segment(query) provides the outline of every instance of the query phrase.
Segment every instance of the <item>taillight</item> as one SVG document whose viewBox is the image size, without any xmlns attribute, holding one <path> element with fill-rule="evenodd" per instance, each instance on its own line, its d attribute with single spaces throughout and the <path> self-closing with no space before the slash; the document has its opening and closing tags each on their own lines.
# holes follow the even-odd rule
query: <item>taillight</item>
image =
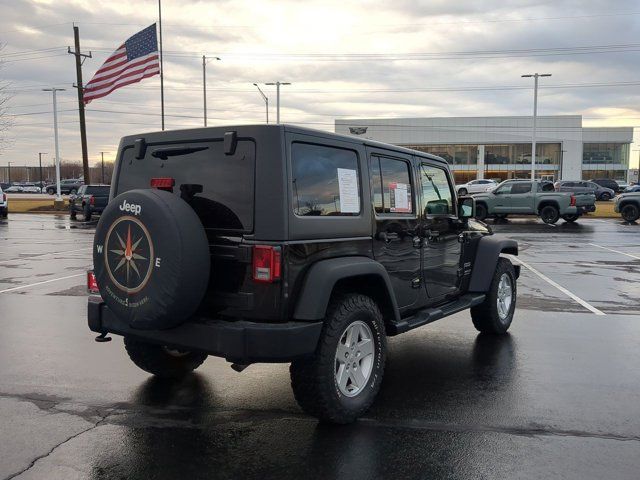
<svg viewBox="0 0 640 480">
<path fill-rule="evenodd" d="M 571 195 L 570 200 L 570 204 L 571 206 L 575 206 L 576 204 L 576 197 L 573 195 Z"/>
<path fill-rule="evenodd" d="M 253 280 L 257 282 L 271 283 L 280 279 L 281 277 L 281 253 L 279 247 L 267 246 L 253 246 Z"/>
<path fill-rule="evenodd" d="M 96 278 L 94 273 L 92 270 L 88 270 L 90 271 L 87 271 L 87 288 L 90 294 L 91 293 L 99 293 L 99 290 Z"/>
<path fill-rule="evenodd" d="M 95 205 L 95 197 L 93 196 L 91 196 L 89 201 L 90 205 L 93 205 L 91 206 Z"/>
<path fill-rule="evenodd" d="M 166 191 L 173 192 L 173 188 L 175 185 L 175 179 L 168 177 L 164 177 L 160 178 L 152 178 L 150 184 L 151 187 Z"/>
</svg>

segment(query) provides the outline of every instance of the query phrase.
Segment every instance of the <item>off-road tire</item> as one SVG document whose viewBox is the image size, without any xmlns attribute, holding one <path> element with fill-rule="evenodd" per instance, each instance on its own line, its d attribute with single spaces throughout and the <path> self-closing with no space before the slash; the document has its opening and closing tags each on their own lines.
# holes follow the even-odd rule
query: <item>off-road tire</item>
<svg viewBox="0 0 640 480">
<path fill-rule="evenodd" d="M 462 188 L 458 190 L 458 196 L 464 196 L 468 194 L 468 190 L 466 188 Z"/>
<path fill-rule="evenodd" d="M 560 216 L 559 210 L 556 206 L 552 205 L 545 205 L 540 211 L 539 215 L 543 222 L 549 224 L 555 224 L 559 220 Z"/>
<path fill-rule="evenodd" d="M 54 195 L 54 194 L 56 190 L 52 188 L 47 188 L 46 191 L 46 193 L 50 195 Z"/>
<path fill-rule="evenodd" d="M 599 200 L 604 201 L 608 201 L 612 198 L 610 194 L 607 192 L 605 192 L 601 194 Z"/>
<path fill-rule="evenodd" d="M 476 204 L 475 218 L 480 221 L 484 221 L 487 217 L 487 207 L 482 203 L 481 203 Z"/>
<path fill-rule="evenodd" d="M 568 215 L 563 215 L 562 218 L 565 222 L 570 223 L 572 223 L 579 219 L 580 215 L 578 214 L 566 214 Z"/>
<path fill-rule="evenodd" d="M 640 218 L 640 209 L 636 204 L 631 203 L 624 205 L 621 209 L 621 215 L 624 220 L 629 223 L 634 222 Z"/>
<path fill-rule="evenodd" d="M 88 205 L 84 205 L 86 206 L 83 208 L 84 221 L 88 222 L 89 221 L 90 221 L 92 217 L 92 213 L 90 208 Z"/>
<path fill-rule="evenodd" d="M 471 315 L 473 323 L 476 329 L 482 333 L 495 334 L 502 334 L 506 333 L 512 322 L 516 304 L 517 294 L 517 288 L 515 270 L 510 261 L 504 258 L 499 258 L 491 283 L 489 290 L 483 303 L 471 308 Z M 512 292 L 512 299 L 508 315 L 503 319 L 500 318 L 497 305 L 498 297 L 498 285 L 503 274 L 507 274 L 511 278 Z"/>
<path fill-rule="evenodd" d="M 152 344 L 135 340 L 130 337 L 125 337 L 124 342 L 125 348 L 131 360 L 141 369 L 156 376 L 164 378 L 178 378 L 183 377 L 197 368 L 204 362 L 208 355 L 200 352 L 179 352 L 171 350 L 164 346 Z"/>
<path fill-rule="evenodd" d="M 379 390 L 384 371 L 386 358 L 386 338 L 383 318 L 377 305 L 370 297 L 358 294 L 347 294 L 338 296 L 332 300 L 329 306 L 320 338 L 315 354 L 311 357 L 293 361 L 290 367 L 291 384 L 295 398 L 302 409 L 307 413 L 326 423 L 345 424 L 353 422 L 370 408 Z M 364 322 L 371 329 L 374 352 L 373 366 L 365 387 L 352 398 L 343 394 L 336 383 L 335 375 L 336 363 L 336 350 L 343 334 L 350 325 L 358 321 Z"/>
</svg>

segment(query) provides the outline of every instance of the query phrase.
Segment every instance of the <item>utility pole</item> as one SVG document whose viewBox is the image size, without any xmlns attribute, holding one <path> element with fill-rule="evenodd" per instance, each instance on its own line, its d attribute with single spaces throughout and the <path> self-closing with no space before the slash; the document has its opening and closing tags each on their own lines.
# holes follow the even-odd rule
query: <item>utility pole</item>
<svg viewBox="0 0 640 480">
<path fill-rule="evenodd" d="M 60 188 L 60 165 L 59 146 L 58 131 L 57 114 L 57 110 L 56 95 L 57 91 L 64 91 L 67 89 L 53 87 L 48 89 L 41 89 L 44 91 L 51 91 L 53 97 L 54 131 L 55 153 L 56 186 L 57 191 L 56 198 L 57 202 L 62 200 Z"/>
<path fill-rule="evenodd" d="M 82 66 L 84 59 L 93 57 L 90 51 L 88 55 L 80 52 L 79 27 L 74 25 L 73 27 L 74 33 L 75 48 L 73 52 L 69 46 L 68 53 L 75 55 L 77 82 L 76 86 L 78 94 L 79 121 L 80 125 L 81 143 L 83 166 L 83 173 L 85 185 L 90 183 L 90 173 L 88 161 L 88 154 L 86 129 L 85 110 L 82 75 Z"/>
<path fill-rule="evenodd" d="M 531 181 L 535 180 L 535 170 L 536 148 L 536 134 L 537 112 L 537 103 L 538 81 L 538 77 L 551 77 L 553 74 L 540 74 L 536 73 L 523 75 L 520 77 L 527 78 L 534 77 L 534 100 L 533 117 L 532 140 L 532 146 L 531 169 Z"/>
<path fill-rule="evenodd" d="M 42 164 L 42 155 L 48 154 L 45 152 L 40 152 L 38 153 L 39 157 L 39 170 L 40 186 L 41 188 L 45 185 L 43 185 Z"/>
<path fill-rule="evenodd" d="M 101 183 L 104 184 L 105 182 L 104 175 L 105 177 L 104 160 L 104 154 L 109 152 L 100 151 L 101 157 L 101 175 L 102 179 Z"/>
<path fill-rule="evenodd" d="M 160 65 L 160 72 L 161 94 L 161 128 L 163 132 L 165 129 L 164 101 L 163 62 L 163 56 L 162 33 L 162 19 L 161 4 L 161 0 L 158 0 L 159 24 L 159 43 Z"/>
<path fill-rule="evenodd" d="M 11 184 L 11 163 L 13 163 L 9 161 L 8 163 L 7 161 L 8 167 L 8 182 L 10 186 Z"/>
<path fill-rule="evenodd" d="M 280 86 L 283 85 L 290 85 L 292 84 L 288 82 L 284 82 L 276 81 L 278 82 L 274 82 L 266 83 L 266 85 L 276 85 L 277 89 L 277 124 L 280 124 Z"/>
<path fill-rule="evenodd" d="M 204 126 L 207 127 L 207 103 L 206 82 L 206 65 L 208 60 L 214 59 L 218 61 L 222 60 L 218 57 L 206 57 L 204 54 L 202 57 L 202 64 L 203 84 L 203 88 L 204 122 Z"/>
<path fill-rule="evenodd" d="M 266 122 L 268 125 L 269 121 L 269 102 L 268 98 L 260 88 L 257 83 L 253 83 L 253 84 L 258 90 L 260 94 L 265 102 L 266 110 Z"/>
</svg>

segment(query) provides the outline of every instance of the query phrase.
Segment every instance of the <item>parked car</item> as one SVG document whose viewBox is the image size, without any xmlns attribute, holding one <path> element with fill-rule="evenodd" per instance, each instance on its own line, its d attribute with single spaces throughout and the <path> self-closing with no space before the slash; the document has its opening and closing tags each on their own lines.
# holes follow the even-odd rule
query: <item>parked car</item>
<svg viewBox="0 0 640 480">
<path fill-rule="evenodd" d="M 490 192 L 474 195 L 476 202 L 476 218 L 482 220 L 490 216 L 497 218 L 505 218 L 508 214 L 529 215 L 537 215 L 546 223 L 555 224 L 561 217 L 567 222 L 575 222 L 583 213 L 595 211 L 595 196 L 591 194 L 575 195 L 571 193 L 556 192 L 552 183 L 547 181 L 513 180 L 505 180 L 495 189 Z"/>
<path fill-rule="evenodd" d="M 60 188 L 61 194 L 76 194 L 81 186 L 84 184 L 82 180 L 76 179 L 65 179 L 60 181 Z M 52 195 L 56 193 L 57 189 L 57 185 L 53 184 L 46 187 L 46 193 Z"/>
<path fill-rule="evenodd" d="M 160 132 L 124 137 L 120 143 L 111 199 L 96 228 L 93 250 L 94 274 L 87 277 L 90 288 L 87 323 L 103 342 L 108 333 L 123 335 L 127 353 L 137 366 L 157 376 L 180 377 L 194 370 L 210 355 L 226 358 L 238 372 L 254 362 L 290 362 L 291 385 L 302 410 L 327 422 L 349 423 L 366 412 L 380 389 L 387 352 L 387 338 L 470 308 L 475 329 L 492 334 L 505 334 L 514 316 L 519 268 L 499 253 L 518 255 L 517 241 L 496 236 L 481 223 L 473 220 L 474 198 L 457 197 L 448 164 L 440 157 L 370 140 L 284 125 L 222 127 Z"/>
<path fill-rule="evenodd" d="M 496 187 L 498 183 L 493 180 L 485 179 L 478 179 L 476 180 L 472 180 L 464 184 L 458 185 L 456 186 L 457 192 L 459 196 L 464 196 L 470 194 L 485 192 L 490 190 Z"/>
<path fill-rule="evenodd" d="M 82 185 L 79 189 L 78 193 L 69 197 L 70 218 L 76 219 L 78 212 L 82 213 L 85 221 L 90 221 L 94 214 L 101 214 L 108 202 L 110 188 L 109 185 Z"/>
<path fill-rule="evenodd" d="M 8 187 L 5 191 L 5 193 L 21 193 L 23 192 L 23 188 L 21 184 L 12 184 L 12 185 Z"/>
<path fill-rule="evenodd" d="M 619 180 L 615 180 L 618 185 L 618 187 L 616 191 L 617 193 L 621 193 L 625 191 L 630 185 L 628 182 Z"/>
<path fill-rule="evenodd" d="M 41 189 L 33 183 L 23 183 L 22 186 L 22 193 L 41 193 Z"/>
<path fill-rule="evenodd" d="M 615 196 L 616 192 L 610 188 L 604 187 L 594 182 L 588 181 L 572 181 L 563 180 L 555 182 L 554 186 L 556 191 L 563 192 L 572 192 L 578 195 L 581 194 L 594 194 L 597 200 L 607 201 Z"/>
<path fill-rule="evenodd" d="M 617 182 L 615 180 L 607 178 L 601 178 L 603 179 L 598 179 L 590 180 L 593 182 L 603 187 L 609 188 L 615 192 L 617 192 L 619 187 Z"/>
<path fill-rule="evenodd" d="M 0 217 L 5 218 L 5 220 L 8 216 L 8 209 L 9 211 L 8 202 L 9 204 L 7 195 L 3 190 L 1 186 L 0 188 Z"/>
<path fill-rule="evenodd" d="M 4 191 L 6 191 L 11 185 L 10 183 L 6 182 L 0 182 L 0 189 Z"/>
<path fill-rule="evenodd" d="M 636 191 L 622 194 L 616 197 L 614 208 L 616 213 L 620 213 L 623 219 L 628 222 L 634 222 L 640 218 L 640 188 Z"/>
<path fill-rule="evenodd" d="M 638 184 L 634 185 L 632 185 L 626 188 L 624 192 L 625 193 L 640 192 L 640 185 Z"/>
</svg>

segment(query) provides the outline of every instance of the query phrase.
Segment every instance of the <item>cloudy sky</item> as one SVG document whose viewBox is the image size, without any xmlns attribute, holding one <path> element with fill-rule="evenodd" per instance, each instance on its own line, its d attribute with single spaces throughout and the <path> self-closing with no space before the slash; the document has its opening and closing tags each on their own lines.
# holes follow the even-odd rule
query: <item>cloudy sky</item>
<svg viewBox="0 0 640 480">
<path fill-rule="evenodd" d="M 527 0 L 475 1 L 468 0 L 320 1 L 281 0 L 163 1 L 163 18 L 166 124 L 169 129 L 202 125 L 202 54 L 223 58 L 208 63 L 208 95 L 209 125 L 264 122 L 264 104 L 252 82 L 288 81 L 293 85 L 282 88 L 281 121 L 332 131 L 335 118 L 443 116 L 531 115 L 532 106 L 532 80 L 520 78 L 521 73 L 550 72 L 554 77 L 543 80 L 539 98 L 539 114 L 582 114 L 586 126 L 640 126 L 640 4 L 636 1 L 596 0 L 547 1 Z M 54 86 L 68 89 L 58 94 L 62 159 L 81 160 L 73 57 L 65 52 L 73 42 L 72 22 L 80 26 L 82 50 L 94 54 L 84 64 L 83 73 L 86 83 L 110 53 L 128 37 L 157 20 L 156 1 L 0 0 L 1 80 L 10 84 L 9 112 L 14 124 L 10 132 L 10 146 L 0 153 L 0 163 L 37 164 L 37 152 L 53 152 L 51 94 L 40 89 Z M 95 162 L 103 150 L 111 159 L 122 135 L 160 129 L 160 82 L 156 76 L 91 103 L 86 111 L 90 162 Z M 263 86 L 272 104 L 271 119 L 275 119 L 275 90 Z M 637 164 L 638 150 L 631 153 Z"/>
</svg>

